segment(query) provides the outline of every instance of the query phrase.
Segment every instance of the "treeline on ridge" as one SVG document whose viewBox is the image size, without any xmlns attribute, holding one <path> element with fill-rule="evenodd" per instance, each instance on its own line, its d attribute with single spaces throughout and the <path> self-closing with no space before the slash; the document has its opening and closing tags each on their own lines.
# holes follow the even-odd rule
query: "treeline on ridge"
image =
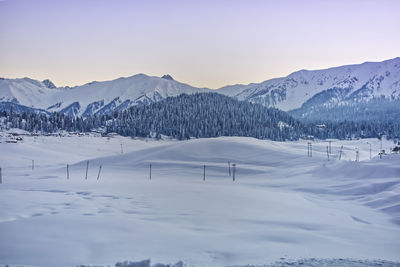
<svg viewBox="0 0 400 267">
<path fill-rule="evenodd" d="M 0 112 L 0 122 L 3 126 L 22 129 L 32 132 L 52 133 L 64 130 L 67 131 L 88 132 L 95 129 L 102 129 L 103 133 L 116 132 L 124 136 L 139 137 L 148 137 L 159 138 L 164 135 L 179 139 L 202 138 L 224 136 L 243 136 L 282 141 L 313 137 L 321 139 L 332 138 L 340 139 L 349 138 L 361 138 L 380 137 L 385 134 L 388 138 L 398 138 L 400 134 L 400 125 L 398 121 L 336 121 L 303 122 L 282 111 L 243 101 L 239 101 L 229 97 L 214 93 L 198 93 L 191 95 L 182 94 L 176 97 L 170 97 L 164 100 L 148 105 L 134 106 L 124 110 L 105 115 L 96 115 L 84 117 L 70 117 L 64 114 L 58 113 L 47 114 L 28 111 L 17 113 L 12 110 Z"/>
</svg>

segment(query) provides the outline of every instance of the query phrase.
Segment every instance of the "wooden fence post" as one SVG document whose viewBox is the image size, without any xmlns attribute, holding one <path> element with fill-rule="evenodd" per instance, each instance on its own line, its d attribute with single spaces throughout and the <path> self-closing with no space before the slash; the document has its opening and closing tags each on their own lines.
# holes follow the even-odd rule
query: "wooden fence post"
<svg viewBox="0 0 400 267">
<path fill-rule="evenodd" d="M 205 175 L 206 169 L 206 165 L 204 165 L 203 168 L 203 181 L 205 181 Z"/>
<path fill-rule="evenodd" d="M 231 176 L 231 172 L 230 161 L 228 161 L 228 164 L 229 176 Z"/>
<path fill-rule="evenodd" d="M 355 148 L 356 156 L 355 161 L 358 162 L 359 160 L 359 151 L 357 147 Z"/>
<path fill-rule="evenodd" d="M 149 178 L 151 181 L 152 177 L 152 165 L 150 162 L 149 167 Z"/>
<path fill-rule="evenodd" d="M 326 149 L 328 150 L 326 150 L 327 154 L 327 158 L 329 162 L 329 149 L 328 145 Z"/>
<path fill-rule="evenodd" d="M 102 165 L 100 165 L 99 168 L 98 177 L 97 175 L 97 180 L 99 180 L 100 174 L 102 167 Z"/>
<path fill-rule="evenodd" d="M 233 170 L 232 172 L 233 176 L 233 181 L 235 181 L 236 168 L 236 164 L 232 164 Z"/>
<path fill-rule="evenodd" d="M 333 141 L 329 140 L 328 143 L 329 141 L 329 154 L 331 154 L 331 142 Z"/>
<path fill-rule="evenodd" d="M 85 179 L 87 180 L 88 171 L 89 161 L 87 161 L 86 168 L 86 174 Z"/>
</svg>

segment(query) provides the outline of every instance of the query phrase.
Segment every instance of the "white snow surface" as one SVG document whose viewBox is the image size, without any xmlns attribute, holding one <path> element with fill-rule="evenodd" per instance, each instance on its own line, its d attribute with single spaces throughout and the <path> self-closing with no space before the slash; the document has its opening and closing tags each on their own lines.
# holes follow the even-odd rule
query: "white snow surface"
<svg viewBox="0 0 400 267">
<path fill-rule="evenodd" d="M 114 80 L 99 82 L 95 81 L 84 85 L 72 87 L 62 87 L 51 89 L 47 88 L 43 83 L 29 78 L 15 79 L 6 79 L 0 80 L 0 102 L 10 102 L 15 99 L 20 105 L 53 111 L 59 111 L 76 102 L 80 104 L 81 107 L 77 115 L 82 115 L 85 111 L 88 105 L 94 102 L 103 101 L 103 105 L 100 108 L 108 104 L 117 98 L 119 98 L 117 103 L 120 104 L 126 100 L 130 100 L 133 102 L 149 99 L 154 102 L 170 96 L 176 96 L 185 93 L 189 94 L 210 91 L 210 89 L 192 87 L 192 86 L 172 80 L 165 79 L 153 76 L 148 76 L 144 74 L 138 74 L 127 78 L 123 77 Z"/>
<path fill-rule="evenodd" d="M 400 98 L 400 57 L 380 62 L 366 62 L 361 64 L 341 66 L 327 69 L 317 70 L 301 70 L 293 73 L 285 77 L 272 79 L 259 83 L 253 83 L 241 88 L 240 92 L 233 90 L 236 94 L 232 94 L 240 100 L 248 100 L 254 102 L 260 97 L 275 97 L 278 101 L 270 105 L 286 111 L 298 108 L 304 103 L 316 94 L 329 89 L 346 89 L 350 88 L 349 92 L 344 92 L 345 96 L 349 96 L 356 91 L 365 87 L 364 100 L 382 96 L 389 98 Z M 228 95 L 230 94 L 223 92 Z"/>
<path fill-rule="evenodd" d="M 51 89 L 45 86 L 42 82 L 28 78 L 22 78 L 18 79 L 0 79 L 0 102 L 17 102 L 22 105 L 30 107 L 41 108 L 47 108 L 49 103 L 49 98 L 55 93 L 54 89 Z"/>
<path fill-rule="evenodd" d="M 377 259 L 399 261 L 400 219 L 400 155 L 385 155 L 381 160 L 377 155 L 381 143 L 375 139 L 332 142 L 332 153 L 328 162 L 326 152 L 327 142 L 313 142 L 313 158 L 307 158 L 307 141 L 277 142 L 240 137 L 227 137 L 181 141 L 136 140 L 120 137 L 108 139 L 101 137 L 24 137 L 24 141 L 16 144 L 0 143 L 0 162 L 2 170 L 2 183 L 0 187 L 0 264 L 39 266 L 111 265 L 128 260 L 150 259 L 154 262 L 172 263 L 181 261 L 190 266 L 260 265 L 273 263 L 283 258 L 298 259 L 311 258 L 347 258 L 373 261 Z M 236 182 L 228 173 L 228 161 L 236 164 Z M 388 151 L 393 142 L 383 140 L 382 147 Z M 355 162 L 355 147 L 359 148 L 361 162 Z M 342 161 L 338 160 L 339 147 L 344 146 Z M 70 179 L 66 180 L 66 164 L 69 164 Z M 369 147 L 368 142 L 372 144 L 372 160 L 369 160 Z M 88 180 L 84 179 L 88 159 L 89 163 Z M 206 178 L 203 182 L 203 165 L 206 165 Z M 152 163 L 152 180 L 149 179 L 149 167 Z M 102 166 L 99 181 L 97 177 L 100 164 Z"/>
</svg>

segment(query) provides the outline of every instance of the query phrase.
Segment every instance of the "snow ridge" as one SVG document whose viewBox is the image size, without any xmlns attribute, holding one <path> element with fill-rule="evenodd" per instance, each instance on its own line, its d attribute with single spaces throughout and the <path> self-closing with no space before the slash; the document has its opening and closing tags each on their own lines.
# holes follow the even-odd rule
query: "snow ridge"
<svg viewBox="0 0 400 267">
<path fill-rule="evenodd" d="M 279 108 L 286 111 L 298 108 L 318 94 L 323 94 L 327 97 L 320 97 L 321 101 L 317 104 L 333 102 L 339 102 L 347 100 L 365 101 L 382 96 L 389 99 L 400 99 L 400 57 L 392 59 L 381 62 L 368 62 L 357 65 L 350 65 L 321 70 L 301 70 L 293 73 L 285 77 L 268 80 L 257 84 L 250 84 L 234 95 L 238 99 L 275 107 Z"/>
<path fill-rule="evenodd" d="M 366 62 L 362 64 L 342 66 L 321 70 L 300 70 L 285 77 L 272 79 L 259 83 L 253 83 L 246 85 L 241 84 L 225 86 L 215 90 L 195 87 L 176 81 L 168 74 L 158 77 L 139 74 L 129 77 L 122 77 L 114 80 L 101 82 L 95 81 L 80 86 L 70 87 L 57 87 L 49 80 L 39 81 L 28 78 L 14 79 L 0 78 L 0 102 L 10 102 L 37 109 L 43 109 L 49 112 L 62 111 L 70 115 L 89 115 L 99 113 L 103 114 L 107 111 L 126 108 L 135 105 L 144 105 L 162 100 L 170 96 L 176 96 L 183 93 L 190 94 L 201 92 L 216 92 L 269 107 L 274 107 L 287 111 L 301 108 L 303 105 L 314 106 L 338 104 L 349 102 L 354 103 L 367 102 L 373 99 L 382 97 L 389 100 L 400 100 L 400 57 L 382 62 Z"/>
</svg>

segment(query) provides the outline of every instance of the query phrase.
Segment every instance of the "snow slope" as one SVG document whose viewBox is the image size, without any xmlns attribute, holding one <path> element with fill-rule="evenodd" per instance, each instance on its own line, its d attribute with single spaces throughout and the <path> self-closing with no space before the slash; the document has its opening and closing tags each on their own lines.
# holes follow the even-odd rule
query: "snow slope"
<svg viewBox="0 0 400 267">
<path fill-rule="evenodd" d="M 335 104 L 347 101 L 365 101 L 383 96 L 389 99 L 400 99 L 400 57 L 380 62 L 368 62 L 361 64 L 344 66 L 321 70 L 303 70 L 295 72 L 285 77 L 268 80 L 258 83 L 232 85 L 219 88 L 216 92 L 267 106 L 273 106 L 286 111 L 299 108 L 303 105 L 309 105 L 314 106 L 326 104 Z M 215 90 L 204 88 L 198 88 L 176 81 L 169 75 L 157 77 L 138 74 L 130 77 L 101 82 L 93 82 L 80 86 L 55 88 L 54 84 L 47 80 L 41 82 L 27 78 L 19 79 L 0 79 L 0 102 L 13 102 L 21 105 L 51 111 L 59 111 L 71 115 L 87 115 L 97 113 L 105 113 L 126 108 L 133 105 L 146 104 L 161 100 L 169 96 L 175 96 L 183 93 L 210 92 Z"/>
<path fill-rule="evenodd" d="M 29 78 L 13 79 L 8 79 L 0 78 L 0 102 L 11 102 L 29 107 L 41 108 L 46 107 L 51 101 L 51 96 L 56 92 L 53 88 L 49 88 L 46 83 L 35 80 Z"/>
<path fill-rule="evenodd" d="M 184 93 L 189 94 L 199 92 L 206 92 L 211 90 L 203 88 L 196 88 L 173 80 L 171 76 L 164 76 L 164 78 L 147 76 L 143 74 L 139 74 L 125 78 L 119 78 L 111 81 L 97 82 L 93 82 L 80 86 L 72 87 L 48 88 L 45 83 L 26 78 L 20 79 L 6 79 L 0 80 L 0 102 L 14 102 L 26 106 L 40 109 L 44 109 L 50 112 L 59 111 L 71 115 L 86 115 L 93 114 L 97 112 L 104 113 L 120 108 L 121 109 L 126 108 L 132 105 L 153 103 L 169 96 L 175 96 Z"/>
<path fill-rule="evenodd" d="M 376 155 L 380 145 L 378 140 L 337 141 L 332 143 L 332 153 L 328 162 L 326 154 L 326 142 L 314 142 L 313 158 L 307 158 L 307 141 L 289 142 L 276 142 L 237 137 L 175 141 L 157 141 L 135 140 L 120 137 L 110 138 L 82 137 L 26 137 L 23 143 L 14 144 L 0 143 L 0 159 L 4 180 L 0 187 L 0 264 L 21 264 L 41 266 L 75 266 L 79 264 L 107 265 L 120 261 L 152 258 L 152 262 L 176 262 L 181 260 L 189 266 L 218 266 L 273 263 L 281 258 L 331 258 L 380 259 L 399 261 L 400 215 L 398 208 L 400 204 L 399 155 L 389 155 L 381 159 L 375 157 L 369 161 L 369 146 L 366 142 L 372 143 L 372 156 Z M 235 183 L 228 173 L 228 161 L 237 164 Z M 361 162 L 354 162 L 356 145 L 359 149 Z M 66 163 L 70 164 L 70 180 L 66 179 Z M 339 147 L 344 146 L 342 161 L 338 160 Z M 393 144 L 385 140 L 382 145 L 386 151 Z M 86 160 L 89 160 L 88 180 L 85 180 Z M 206 165 L 206 178 L 203 182 L 203 165 Z M 149 167 L 152 163 L 152 180 L 149 179 Z M 31 159 L 35 159 L 35 169 L 31 168 Z M 97 177 L 100 164 L 102 166 L 99 181 Z M 124 155 L 119 151 L 123 143 Z"/>
<path fill-rule="evenodd" d="M 241 84 L 238 84 L 234 85 L 230 85 L 222 87 L 218 89 L 217 88 L 217 92 L 231 97 L 236 95 L 249 86 L 247 85 Z"/>
<path fill-rule="evenodd" d="M 394 98 L 399 100 L 400 94 L 400 57 L 380 62 L 366 62 L 362 64 L 343 66 L 320 70 L 301 70 L 293 73 L 285 77 L 268 80 L 257 84 L 250 84 L 245 87 L 241 87 L 239 94 L 233 86 L 233 93 L 227 92 L 226 89 L 222 92 L 228 95 L 233 95 L 239 99 L 276 107 L 286 111 L 299 108 L 309 100 L 316 96 L 319 97 L 318 102 L 312 104 L 336 103 L 348 100 L 366 101 L 374 97 L 378 97 L 383 96 L 390 99 Z"/>
</svg>

